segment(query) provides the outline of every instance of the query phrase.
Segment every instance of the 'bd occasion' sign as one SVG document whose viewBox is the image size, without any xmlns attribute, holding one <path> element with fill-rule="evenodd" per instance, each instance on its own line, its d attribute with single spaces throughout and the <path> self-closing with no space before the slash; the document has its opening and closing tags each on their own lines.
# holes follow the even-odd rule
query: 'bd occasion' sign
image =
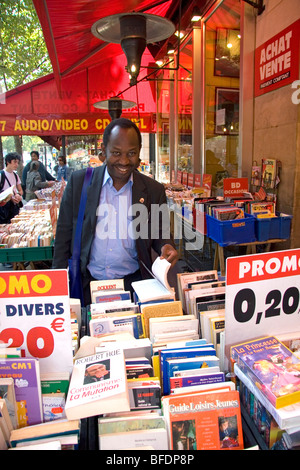
<svg viewBox="0 0 300 470">
<path fill-rule="evenodd" d="M 33 357 L 39 359 L 41 373 L 66 371 L 71 372 L 73 361 L 69 295 L 67 270 L 48 270 L 46 271 L 13 271 L 0 273 L 0 342 L 7 343 L 12 347 L 20 347 L 24 357 Z"/>
<path fill-rule="evenodd" d="M 298 79 L 299 75 L 299 36 L 300 20 L 297 21 L 270 39 L 255 50 L 255 96 L 259 96 L 263 94 L 289 84 Z"/>
<path fill-rule="evenodd" d="M 226 275 L 226 295 L 225 318 L 226 330 L 225 334 L 227 347 L 260 337 L 299 331 L 300 293 L 300 249 L 271 252 L 245 256 L 227 258 Z"/>
</svg>

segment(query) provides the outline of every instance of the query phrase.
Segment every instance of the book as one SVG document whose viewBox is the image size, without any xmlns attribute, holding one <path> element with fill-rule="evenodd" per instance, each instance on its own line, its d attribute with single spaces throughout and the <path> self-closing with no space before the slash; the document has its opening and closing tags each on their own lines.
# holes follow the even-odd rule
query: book
<svg viewBox="0 0 300 470">
<path fill-rule="evenodd" d="M 17 414 L 18 426 L 20 427 L 42 423 L 43 420 L 42 399 L 40 377 L 39 362 L 37 359 L 31 358 L 13 358 L 0 361 L 0 377 L 12 377 L 14 381 L 14 385 L 17 408 Z"/>
<path fill-rule="evenodd" d="M 145 337 L 149 337 L 150 334 L 149 329 L 149 319 L 152 318 L 164 317 L 179 316 L 183 315 L 182 305 L 180 301 L 176 301 L 170 302 L 153 304 L 141 306 L 141 312 L 143 315 L 144 319 Z"/>
<path fill-rule="evenodd" d="M 94 293 L 92 301 L 94 302 L 92 303 L 100 303 L 115 302 L 130 301 L 131 303 L 131 292 L 129 291 L 119 291 L 115 290 L 117 291 L 107 291 Z"/>
<path fill-rule="evenodd" d="M 61 419 L 63 420 L 58 420 L 25 427 L 13 430 L 11 434 L 11 443 L 14 448 L 20 443 L 24 444 L 26 442 L 35 440 L 37 444 L 41 439 L 57 437 L 58 439 L 62 436 L 69 435 L 75 435 L 79 436 L 80 426 L 79 420 L 73 420 Z"/>
<path fill-rule="evenodd" d="M 11 376 L 7 378 L 0 378 L 0 399 L 4 399 L 5 400 L 9 415 L 14 429 L 16 428 L 18 424 L 17 415 L 17 405 L 14 386 L 14 380 Z"/>
<path fill-rule="evenodd" d="M 175 300 L 175 293 L 174 289 L 170 287 L 167 276 L 171 265 L 168 261 L 164 258 L 157 257 L 152 265 L 152 278 L 139 281 L 132 282 L 132 287 L 137 295 L 138 302 L 142 303 L 149 302 L 157 300 Z"/>
<path fill-rule="evenodd" d="M 162 403 L 163 413 L 167 423 L 171 450 L 181 451 L 196 450 L 217 450 L 234 449 L 238 450 L 243 449 L 243 438 L 239 396 L 239 392 L 235 390 L 233 391 L 227 391 L 211 393 L 180 395 L 173 395 L 162 398 Z"/>
<path fill-rule="evenodd" d="M 217 382 L 205 385 L 206 384 L 194 385 L 193 385 L 189 387 L 181 387 L 175 388 L 172 390 L 172 394 L 181 395 L 188 395 L 200 393 L 205 393 L 219 391 L 229 391 L 236 390 L 236 388 L 235 384 L 231 381 L 226 381 L 224 382 Z"/>
<path fill-rule="evenodd" d="M 111 347 L 105 346 L 101 351 L 96 354 L 75 360 L 72 373 L 65 409 L 66 415 L 68 419 L 79 419 L 97 415 L 107 412 L 126 411 L 130 411 L 129 399 L 125 366 L 124 351 L 116 345 Z"/>
<path fill-rule="evenodd" d="M 13 429 L 14 429 L 8 410 L 6 403 L 4 399 L 0 399 L 0 430 L 2 433 L 6 443 L 7 447 L 10 447 L 10 435 Z"/>
<path fill-rule="evenodd" d="M 261 166 L 257 165 L 253 165 L 251 171 L 251 184 L 255 186 L 259 186 L 261 182 Z"/>
<path fill-rule="evenodd" d="M 116 291 L 120 291 L 118 290 L 124 291 L 124 279 L 115 279 L 111 280 L 95 280 L 90 282 L 90 287 L 91 299 L 93 299 L 94 292 L 95 293 L 99 292 Z"/>
<path fill-rule="evenodd" d="M 65 393 L 61 393 L 57 392 L 59 393 L 42 394 L 43 416 L 43 422 L 51 421 L 59 419 L 66 418 L 65 411 L 65 407 L 66 397 Z"/>
<path fill-rule="evenodd" d="M 173 388 L 189 387 L 195 385 L 205 385 L 218 382 L 225 382 L 225 376 L 224 372 L 209 373 L 209 372 L 205 374 L 194 375 L 176 376 L 170 377 L 170 387 L 171 393 Z M 205 369 L 209 371 L 209 367 L 202 369 L 202 371 Z"/>
<path fill-rule="evenodd" d="M 137 410 L 141 409 L 145 410 L 154 409 L 160 409 L 161 405 L 161 387 L 158 379 L 154 377 L 149 377 L 149 379 L 144 378 L 136 379 L 127 379 L 129 393 L 130 405 L 130 410 Z"/>
<path fill-rule="evenodd" d="M 122 417 L 98 418 L 98 435 L 111 434 L 117 432 L 128 432 L 148 429 L 152 429 L 165 428 L 165 421 L 163 416 L 159 416 L 155 414 L 147 414 L 143 413 L 138 415 L 132 413 Z"/>
<path fill-rule="evenodd" d="M 257 385 L 266 397 L 275 408 L 280 408 L 300 401 L 300 359 L 295 355 L 282 343 L 275 336 L 267 336 L 255 340 L 242 343 L 231 347 L 231 359 L 236 362 L 242 371 L 251 381 Z"/>
<path fill-rule="evenodd" d="M 104 334 L 108 333 L 112 333 L 118 331 L 127 331 L 131 333 L 137 340 L 140 336 L 140 334 L 138 322 L 138 318 L 136 314 L 123 314 L 123 315 L 119 313 L 114 316 L 108 316 L 104 314 L 97 318 L 91 319 L 89 323 L 90 333 L 92 337 L 98 337 Z"/>
<path fill-rule="evenodd" d="M 70 378 L 70 372 L 59 372 L 57 373 L 50 373 L 40 374 L 41 386 L 42 394 L 57 393 L 63 393 L 66 395 L 68 391 Z"/>
<path fill-rule="evenodd" d="M 154 429 L 144 429 L 127 432 L 118 432 L 110 434 L 99 434 L 99 446 L 100 450 L 135 450 L 143 448 L 150 445 L 153 450 L 168 450 L 168 436 L 167 429 L 162 427 Z"/>
<path fill-rule="evenodd" d="M 178 332 L 182 334 L 186 331 L 192 330 L 198 333 L 199 329 L 199 320 L 192 315 L 181 315 L 183 316 L 157 317 L 149 317 L 149 336 L 151 341 L 154 342 L 155 335 L 160 334 L 162 335 L 174 332 Z"/>
<path fill-rule="evenodd" d="M 238 378 L 247 388 L 262 404 L 275 420 L 281 429 L 290 430 L 298 430 L 300 426 L 300 402 L 295 403 L 278 409 L 274 407 L 271 403 L 257 386 L 251 381 L 247 375 L 243 373 L 239 366 L 235 362 L 234 367 L 234 372 Z"/>
<path fill-rule="evenodd" d="M 167 361 L 173 359 L 180 360 L 178 359 L 192 358 L 206 356 L 211 355 L 216 357 L 216 353 L 213 348 L 206 344 L 198 347 L 188 347 L 169 349 L 164 349 L 159 351 L 160 363 L 161 378 L 163 393 L 166 394 L 169 390 L 169 386 L 167 374 Z"/>
<path fill-rule="evenodd" d="M 191 272 L 179 273 L 177 274 L 177 278 L 178 290 L 179 300 L 181 301 L 183 310 L 186 312 L 186 307 L 185 302 L 184 291 L 190 283 L 194 282 L 211 281 L 218 280 L 218 275 L 217 270 L 212 270 L 210 271 L 204 271 L 189 273 Z"/>
<path fill-rule="evenodd" d="M 11 186 L 0 193 L 0 205 L 3 205 L 7 203 L 11 198 L 14 194 L 14 191 L 15 185 L 13 185 Z"/>
<path fill-rule="evenodd" d="M 132 339 L 126 340 L 118 339 L 118 335 L 115 335 L 115 340 L 110 336 L 106 341 L 102 343 L 102 346 L 98 344 L 95 348 L 95 352 L 99 352 L 106 345 L 111 345 L 115 344 L 123 350 L 125 359 L 131 358 L 139 356 L 145 356 L 149 360 L 151 360 L 152 354 L 152 344 L 149 338 L 145 338 L 135 339 L 133 336 Z"/>
<path fill-rule="evenodd" d="M 55 451 L 62 450 L 62 446 L 60 441 L 59 440 L 55 440 L 53 441 L 45 442 L 37 444 L 32 444 L 11 448 L 8 450 L 19 451 L 30 451 L 37 450 L 35 451 L 42 450 Z"/>
<path fill-rule="evenodd" d="M 177 359 L 167 359 L 165 367 L 165 374 L 163 378 L 164 394 L 168 395 L 171 391 L 170 379 L 173 377 L 175 372 L 182 370 L 186 371 L 190 369 L 199 368 L 199 369 L 204 368 L 208 368 L 214 366 L 219 366 L 219 358 L 213 355 L 205 355 L 207 356 L 189 358 Z"/>
<path fill-rule="evenodd" d="M 265 187 L 266 189 L 275 188 L 277 184 L 278 163 L 276 159 L 267 158 L 263 158 L 262 161 L 262 176 L 261 183 L 262 187 Z"/>
</svg>

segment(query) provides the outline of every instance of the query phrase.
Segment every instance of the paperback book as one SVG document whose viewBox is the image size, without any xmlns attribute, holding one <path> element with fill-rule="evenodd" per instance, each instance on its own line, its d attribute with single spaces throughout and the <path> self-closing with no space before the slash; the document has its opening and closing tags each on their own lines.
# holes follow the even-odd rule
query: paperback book
<svg viewBox="0 0 300 470">
<path fill-rule="evenodd" d="M 65 412 L 68 419 L 80 419 L 105 413 L 130 410 L 126 373 L 125 367 L 124 352 L 116 345 L 112 347 L 104 347 L 101 351 L 96 354 L 75 360 L 66 403 Z"/>
<path fill-rule="evenodd" d="M 235 346 L 231 347 L 231 358 L 251 381 L 259 387 L 261 391 L 275 408 L 280 408 L 300 401 L 300 359 L 295 355 L 282 343 L 275 336 L 268 336 L 252 341 L 245 342 Z"/>
<path fill-rule="evenodd" d="M 162 398 L 162 402 L 163 414 L 166 420 L 168 427 L 170 442 L 170 449 L 178 451 L 199 450 L 220 450 L 233 449 L 238 450 L 243 449 L 243 439 L 239 395 L 239 391 L 225 391 L 213 393 L 203 393 L 184 395 L 174 395 Z"/>
<path fill-rule="evenodd" d="M 42 400 L 40 377 L 39 361 L 37 359 L 29 358 L 14 358 L 0 361 L 0 377 L 7 378 L 12 377 L 14 381 L 14 386 L 17 408 L 17 414 L 18 426 L 21 427 L 42 423 L 43 419 Z"/>
</svg>

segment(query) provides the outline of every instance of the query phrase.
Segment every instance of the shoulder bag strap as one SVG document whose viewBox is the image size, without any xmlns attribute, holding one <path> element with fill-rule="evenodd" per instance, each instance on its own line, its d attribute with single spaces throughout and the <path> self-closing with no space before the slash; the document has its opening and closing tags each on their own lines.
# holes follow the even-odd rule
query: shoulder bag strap
<svg viewBox="0 0 300 470">
<path fill-rule="evenodd" d="M 81 235 L 84 216 L 85 209 L 87 198 L 87 189 L 91 182 L 93 171 L 93 167 L 88 167 L 86 172 L 82 189 L 79 210 L 78 215 L 75 235 L 74 242 L 72 258 L 74 259 L 77 258 L 79 259 L 81 250 Z"/>
</svg>

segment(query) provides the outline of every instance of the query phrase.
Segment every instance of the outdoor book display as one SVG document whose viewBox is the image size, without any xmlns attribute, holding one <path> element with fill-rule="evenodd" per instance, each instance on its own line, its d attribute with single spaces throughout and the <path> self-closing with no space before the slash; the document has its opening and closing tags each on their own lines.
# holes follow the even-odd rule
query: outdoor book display
<svg viewBox="0 0 300 470">
<path fill-rule="evenodd" d="M 81 309 L 79 303 L 68 297 L 68 278 L 66 270 L 1 272 L 0 310 L 0 444 L 2 449 L 20 449 L 25 446 L 34 449 L 96 449 L 111 451 L 135 449 L 152 451 L 238 450 L 249 447 L 248 424 L 260 437 L 259 448 L 297 448 L 300 418 L 300 355 L 297 351 L 300 334 L 296 326 L 299 303 L 299 265 L 300 249 L 229 258 L 227 280 L 220 280 L 217 270 L 177 274 L 179 301 L 173 295 L 160 297 L 146 286 L 147 302 L 141 302 L 140 297 L 126 298 L 123 280 L 93 281 L 90 286 L 94 302 L 86 309 Z M 78 348 L 73 347 L 73 320 L 80 324 L 81 338 Z M 169 266 L 161 259 L 159 282 L 164 282 Z M 235 380 L 228 381 L 228 372 L 234 374 Z"/>
</svg>

